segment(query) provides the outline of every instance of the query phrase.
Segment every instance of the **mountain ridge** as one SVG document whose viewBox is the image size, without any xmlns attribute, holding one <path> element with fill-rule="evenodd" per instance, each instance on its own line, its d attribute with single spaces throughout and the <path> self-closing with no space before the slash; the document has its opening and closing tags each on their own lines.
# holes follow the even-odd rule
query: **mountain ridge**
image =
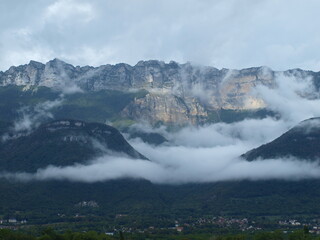
<svg viewBox="0 0 320 240">
<path fill-rule="evenodd" d="M 40 168 L 44 168 L 50 165 L 61 166 L 66 166 L 76 164 L 83 164 L 96 157 L 104 155 L 125 155 L 130 158 L 137 159 L 137 158 L 147 160 L 147 158 L 135 150 L 125 139 L 118 130 L 105 124 L 97 123 L 87 123 L 83 121 L 66 119 L 62 119 L 43 124 L 29 132 L 15 136 L 14 134 L 8 135 L 7 139 L 0 143 L 0 171 L 16 172 L 20 171 L 35 172 Z"/>
<path fill-rule="evenodd" d="M 253 161 L 259 159 L 267 159 L 288 158 L 292 157 L 300 160 L 315 161 L 320 159 L 320 117 L 307 119 L 301 122 L 277 138 L 270 142 L 262 145 L 243 154 L 242 157 L 249 161 Z"/>
<path fill-rule="evenodd" d="M 143 119 L 154 125 L 160 123 L 170 124 L 174 123 L 199 125 L 207 122 L 214 118 L 219 118 L 217 111 L 223 110 L 238 111 L 255 111 L 264 109 L 266 105 L 262 100 L 251 94 L 251 90 L 258 85 L 262 85 L 272 88 L 276 86 L 275 79 L 276 75 L 281 73 L 289 76 L 312 77 L 317 90 L 320 86 L 320 72 L 305 71 L 300 69 L 289 70 L 280 72 L 274 71 L 266 67 L 256 67 L 238 70 L 220 69 L 208 66 L 193 65 L 189 63 L 181 64 L 174 62 L 167 63 L 155 60 L 141 61 L 133 66 L 123 63 L 112 65 L 108 64 L 97 67 L 85 66 L 74 66 L 58 59 L 54 59 L 44 64 L 32 61 L 27 64 L 9 68 L 9 70 L 0 73 L 0 86 L 4 87 L 12 85 L 23 86 L 26 90 L 32 87 L 47 87 L 71 94 L 75 92 L 98 92 L 104 90 L 120 91 L 125 93 L 146 90 L 145 96 L 133 99 L 121 112 L 121 117 L 139 121 Z"/>
</svg>

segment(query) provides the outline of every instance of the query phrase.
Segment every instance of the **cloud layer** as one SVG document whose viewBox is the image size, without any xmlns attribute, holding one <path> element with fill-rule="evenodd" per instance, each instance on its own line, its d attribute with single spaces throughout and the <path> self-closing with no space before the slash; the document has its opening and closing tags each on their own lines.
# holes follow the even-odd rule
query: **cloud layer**
<svg viewBox="0 0 320 240">
<path fill-rule="evenodd" d="M 290 68 L 298 68 L 310 69 L 318 71 L 320 67 L 319 51 L 320 34 L 317 30 L 320 17 L 318 13 L 320 2 L 316 0 L 311 0 L 307 2 L 300 0 L 287 0 L 283 1 L 271 0 L 232 0 L 228 1 L 220 0 L 193 0 L 157 1 L 139 0 L 135 1 L 125 0 L 114 1 L 88 0 L 37 0 L 31 1 L 13 0 L 0 2 L 0 25 L 1 29 L 0 38 L 0 69 L 5 70 L 12 65 L 26 64 L 31 59 L 44 62 L 56 57 L 76 65 L 99 65 L 109 63 L 126 62 L 130 64 L 136 64 L 139 60 L 154 59 L 168 61 L 173 60 L 181 62 L 189 61 L 221 68 L 241 68 L 255 66 L 266 65 L 277 70 L 282 70 Z"/>
<path fill-rule="evenodd" d="M 135 160 L 120 156 L 105 155 L 96 159 L 92 159 L 85 165 L 78 164 L 66 167 L 52 166 L 39 170 L 35 173 L 3 173 L 1 177 L 23 181 L 32 180 L 46 180 L 50 179 L 86 182 L 93 182 L 124 178 L 143 178 L 155 183 L 162 183 L 177 184 L 195 182 L 208 182 L 245 179 L 255 180 L 272 179 L 278 179 L 295 180 L 320 177 L 320 166 L 318 162 L 310 162 L 292 158 L 260 160 L 248 162 L 238 156 L 252 149 L 273 140 L 301 121 L 307 118 L 320 116 L 320 100 L 314 97 L 306 99 L 306 96 L 315 95 L 310 83 L 310 79 L 286 77 L 279 74 L 276 80 L 276 88 L 270 89 L 259 86 L 255 89 L 255 94 L 262 98 L 268 104 L 268 108 L 278 113 L 280 118 L 249 119 L 230 124 L 218 123 L 201 127 L 188 127 L 176 132 L 167 132 L 164 128 L 156 129 L 147 126 L 137 125 L 136 128 L 146 131 L 161 132 L 170 142 L 161 146 L 154 146 L 143 142 L 139 139 L 129 140 L 133 147 L 152 161 Z M 311 121 L 308 131 L 317 125 L 320 121 Z"/>
<path fill-rule="evenodd" d="M 134 160 L 125 158 L 113 157 L 104 157 L 97 159 L 89 165 L 79 165 L 63 167 L 50 166 L 44 169 L 39 169 L 35 174 L 25 173 L 3 173 L 1 177 L 20 181 L 45 180 L 64 180 L 90 183 L 125 178 L 130 178 L 145 179 L 154 183 L 163 184 L 203 183 L 207 182 L 226 181 L 241 180 L 245 179 L 252 180 L 263 180 L 274 179 L 297 180 L 315 178 L 320 178 L 320 168 L 318 163 L 302 162 L 295 159 L 283 159 L 248 162 L 236 158 L 231 160 L 227 154 L 225 159 L 220 158 L 222 155 L 215 159 L 208 156 L 204 156 L 205 152 L 201 150 L 201 154 L 192 159 L 189 156 L 183 155 L 183 159 L 174 159 L 174 161 L 167 164 L 163 162 L 159 163 L 142 160 Z M 190 156 L 195 157 L 195 153 Z M 184 150 L 183 154 L 188 153 Z"/>
</svg>

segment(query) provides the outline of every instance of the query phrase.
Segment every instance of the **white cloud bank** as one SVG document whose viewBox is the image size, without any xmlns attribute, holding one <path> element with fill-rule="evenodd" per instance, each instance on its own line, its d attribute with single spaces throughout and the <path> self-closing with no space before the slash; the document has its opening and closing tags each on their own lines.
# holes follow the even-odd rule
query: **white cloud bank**
<svg viewBox="0 0 320 240">
<path fill-rule="evenodd" d="M 220 181 L 241 180 L 245 179 L 254 180 L 279 179 L 298 180 L 312 178 L 320 178 L 320 167 L 318 163 L 303 163 L 296 159 L 268 160 L 251 162 L 247 162 L 237 158 L 233 159 L 228 158 L 228 154 L 224 158 L 220 158 L 223 154 L 216 158 L 203 155 L 211 152 L 201 151 L 199 155 L 191 154 L 191 156 L 184 155 L 176 159 L 168 158 L 174 162 L 151 162 L 143 160 L 134 160 L 125 158 L 113 157 L 104 157 L 97 159 L 89 165 L 77 165 L 65 167 L 60 167 L 50 166 L 44 169 L 39 169 L 35 174 L 25 173 L 5 173 L 1 176 L 5 178 L 23 181 L 40 180 L 65 180 L 91 183 L 124 178 L 130 178 L 145 179 L 154 183 L 167 184 L 179 184 L 196 182 L 200 183 Z M 180 153 L 185 154 L 189 153 L 187 150 Z"/>
<path fill-rule="evenodd" d="M 195 182 L 207 182 L 246 179 L 254 180 L 273 179 L 280 179 L 295 180 L 320 177 L 320 166 L 318 162 L 308 162 L 293 158 L 263 160 L 248 162 L 238 157 L 249 150 L 260 145 L 271 141 L 301 121 L 307 118 L 320 116 L 320 100 L 314 97 L 309 99 L 301 97 L 314 92 L 310 84 L 310 79 L 296 79 L 279 75 L 277 79 L 277 86 L 274 90 L 263 87 L 257 87 L 254 93 L 263 98 L 270 108 L 280 114 L 281 118 L 248 119 L 231 124 L 219 123 L 201 127 L 189 127 L 174 133 L 166 132 L 163 128 L 155 130 L 163 133 L 170 140 L 170 144 L 159 146 L 153 146 L 136 139 L 130 142 L 135 148 L 152 161 L 136 160 L 123 157 L 107 155 L 90 161 L 85 165 L 78 164 L 66 167 L 52 166 L 39 170 L 35 173 L 3 173 L 2 177 L 21 180 L 45 180 L 49 179 L 91 182 L 103 181 L 122 178 L 143 178 L 155 183 L 166 183 L 175 184 Z M 320 121 L 312 121 L 312 127 L 318 127 Z M 145 127 L 148 132 L 153 130 Z"/>
</svg>

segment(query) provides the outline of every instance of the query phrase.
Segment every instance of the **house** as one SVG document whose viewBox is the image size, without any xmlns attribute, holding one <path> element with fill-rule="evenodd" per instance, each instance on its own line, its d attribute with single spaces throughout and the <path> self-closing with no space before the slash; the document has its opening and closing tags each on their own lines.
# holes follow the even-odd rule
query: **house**
<svg viewBox="0 0 320 240">
<path fill-rule="evenodd" d="M 10 223 L 17 223 L 17 220 L 14 218 L 12 218 L 7 221 Z"/>
<path fill-rule="evenodd" d="M 183 231 L 183 227 L 176 227 L 177 232 L 182 232 Z"/>
</svg>

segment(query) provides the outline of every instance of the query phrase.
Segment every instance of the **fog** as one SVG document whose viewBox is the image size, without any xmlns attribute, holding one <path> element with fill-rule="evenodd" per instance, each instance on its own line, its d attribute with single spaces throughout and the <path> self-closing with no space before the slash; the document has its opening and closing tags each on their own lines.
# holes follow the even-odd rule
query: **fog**
<svg viewBox="0 0 320 240">
<path fill-rule="evenodd" d="M 32 130 L 37 127 L 44 121 L 48 119 L 52 119 L 53 118 L 53 114 L 51 112 L 52 109 L 62 104 L 63 100 L 63 96 L 60 96 L 58 99 L 50 101 L 46 101 L 42 103 L 38 103 L 35 107 L 31 108 L 32 107 L 24 107 L 18 110 L 21 116 L 21 117 L 14 122 L 13 131 L 14 132 L 22 132 L 26 131 L 27 132 Z"/>
<path fill-rule="evenodd" d="M 44 169 L 39 169 L 35 174 L 27 173 L 5 173 L 1 176 L 12 180 L 28 181 L 35 180 L 65 180 L 91 183 L 124 178 L 145 179 L 157 184 L 178 184 L 200 182 L 200 183 L 221 181 L 240 180 L 246 179 L 251 180 L 281 179 L 292 180 L 296 180 L 320 177 L 319 165 L 316 163 L 304 163 L 295 159 L 283 159 L 248 162 L 235 158 L 229 158 L 233 154 L 228 154 L 224 151 L 216 158 L 212 158 L 208 149 L 204 150 L 199 149 L 189 157 L 185 155 L 181 155 L 176 158 L 173 157 L 166 160 L 174 160 L 174 162 L 165 161 L 163 162 L 151 162 L 143 160 L 134 160 L 126 158 L 114 157 L 104 157 L 96 159 L 92 164 L 86 165 L 78 165 L 63 167 L 50 166 Z M 191 152 L 180 149 L 174 152 L 177 153 L 187 154 Z M 200 156 L 195 154 L 200 152 Z M 232 151 L 232 148 L 227 149 Z"/>
<path fill-rule="evenodd" d="M 88 163 L 64 167 L 56 166 L 49 166 L 43 169 L 38 169 L 36 173 L 3 173 L 1 177 L 23 181 L 34 180 L 47 180 L 51 179 L 87 182 L 94 182 L 125 178 L 145 179 L 155 183 L 177 184 L 186 183 L 205 182 L 228 181 L 246 179 L 253 180 L 278 179 L 295 180 L 320 177 L 320 167 L 318 162 L 309 162 L 302 159 L 297 159 L 290 157 L 279 159 L 268 159 L 249 162 L 239 157 L 244 153 L 254 148 L 273 140 L 300 122 L 308 118 L 320 116 L 320 102 L 312 86 L 311 79 L 302 77 L 296 78 L 280 75 L 276 76 L 276 86 L 271 89 L 264 86 L 259 86 L 254 89 L 252 94 L 263 99 L 269 109 L 276 113 L 276 118 L 269 117 L 261 119 L 246 119 L 242 121 L 229 124 L 225 123 L 218 123 L 199 127 L 189 126 L 174 132 L 167 131 L 164 127 L 155 129 L 145 124 L 133 126 L 146 132 L 155 132 L 160 133 L 170 141 L 158 147 L 144 142 L 138 138 L 129 140 L 131 145 L 150 160 L 149 161 L 107 154 L 96 159 L 89 159 Z M 304 121 L 302 128 L 306 127 L 309 132 L 315 127 L 320 127 L 319 121 L 315 120 L 309 124 Z"/>
</svg>

